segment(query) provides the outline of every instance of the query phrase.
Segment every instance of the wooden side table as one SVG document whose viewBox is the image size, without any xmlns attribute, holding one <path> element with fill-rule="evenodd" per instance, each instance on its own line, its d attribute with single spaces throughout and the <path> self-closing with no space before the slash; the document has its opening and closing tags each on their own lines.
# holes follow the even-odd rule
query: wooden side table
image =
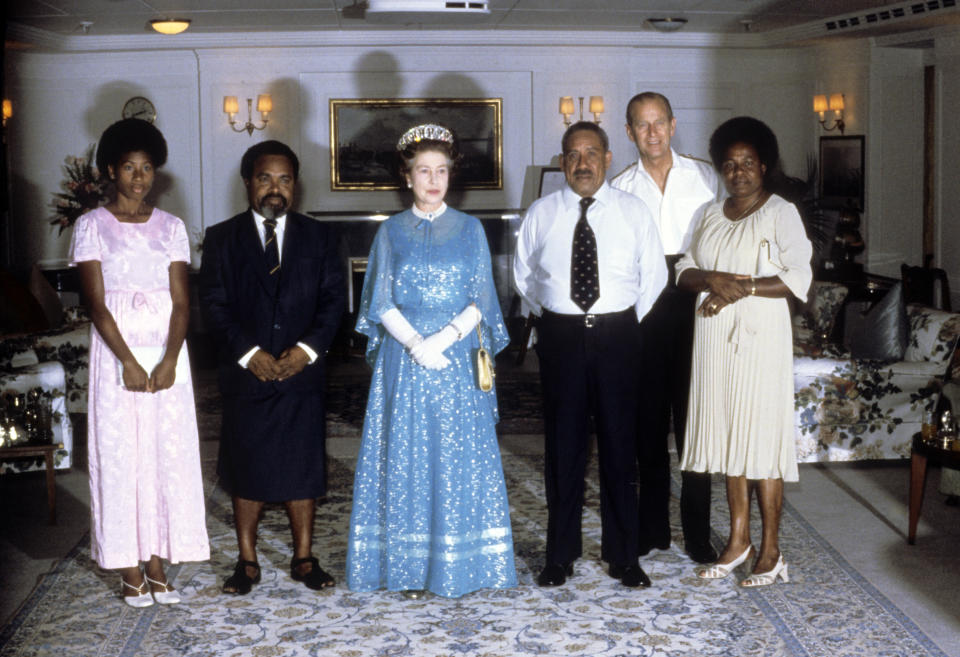
<svg viewBox="0 0 960 657">
<path fill-rule="evenodd" d="M 0 448 L 0 459 L 8 459 L 38 456 L 43 456 L 45 461 L 45 467 L 47 490 L 48 518 L 49 524 L 56 525 L 56 488 L 54 462 L 54 453 L 59 449 L 63 449 L 63 443 L 52 443 L 50 444 L 14 446 Z"/>
<path fill-rule="evenodd" d="M 960 451 L 947 450 L 934 445 L 926 444 L 918 432 L 913 438 L 911 457 L 911 469 L 910 480 L 908 542 L 911 545 L 915 544 L 916 530 L 921 510 L 925 485 L 927 465 L 930 460 L 945 466 L 960 468 Z"/>
</svg>

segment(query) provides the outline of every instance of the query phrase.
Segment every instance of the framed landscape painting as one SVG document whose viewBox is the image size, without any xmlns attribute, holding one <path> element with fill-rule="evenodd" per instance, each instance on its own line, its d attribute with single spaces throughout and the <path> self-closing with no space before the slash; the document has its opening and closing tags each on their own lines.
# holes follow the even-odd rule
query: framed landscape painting
<svg viewBox="0 0 960 657">
<path fill-rule="evenodd" d="M 820 203 L 822 207 L 833 208 L 851 207 L 863 212 L 864 206 L 864 136 L 820 137 Z"/>
<path fill-rule="evenodd" d="M 400 190 L 396 144 L 402 134 L 411 127 L 427 123 L 436 123 L 449 128 L 455 136 L 461 157 L 456 175 L 451 184 L 452 188 L 496 190 L 503 187 L 502 98 L 483 99 L 330 99 L 329 104 L 331 147 L 331 189 L 335 191 Z"/>
</svg>

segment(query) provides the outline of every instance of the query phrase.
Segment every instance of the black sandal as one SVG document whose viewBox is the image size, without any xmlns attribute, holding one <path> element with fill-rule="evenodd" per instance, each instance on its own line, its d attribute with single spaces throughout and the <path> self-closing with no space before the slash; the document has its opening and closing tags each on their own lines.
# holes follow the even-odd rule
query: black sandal
<svg viewBox="0 0 960 657">
<path fill-rule="evenodd" d="M 247 595 L 251 590 L 253 585 L 261 582 L 261 572 L 259 564 L 254 561 L 238 560 L 233 573 L 225 582 L 222 588 L 224 593 L 239 595 Z M 253 578 L 248 575 L 246 569 L 249 567 L 256 568 L 257 572 Z"/>
<path fill-rule="evenodd" d="M 291 576 L 295 581 L 302 582 L 309 588 L 313 590 L 322 590 L 322 589 L 335 586 L 335 579 L 320 567 L 318 561 L 314 556 L 300 558 L 293 558 L 291 562 Z M 311 570 L 303 574 L 298 573 L 298 567 L 305 563 L 312 563 Z"/>
</svg>

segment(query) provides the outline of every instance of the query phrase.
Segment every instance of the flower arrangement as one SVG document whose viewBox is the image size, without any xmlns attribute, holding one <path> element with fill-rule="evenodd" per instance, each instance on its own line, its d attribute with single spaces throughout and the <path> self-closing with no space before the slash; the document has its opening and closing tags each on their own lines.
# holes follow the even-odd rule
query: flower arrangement
<svg viewBox="0 0 960 657">
<path fill-rule="evenodd" d="M 73 226 L 79 216 L 95 208 L 108 199 L 106 193 L 108 182 L 102 178 L 93 162 L 94 152 L 94 145 L 90 145 L 83 157 L 67 156 L 62 167 L 66 178 L 59 184 L 63 192 L 54 192 L 51 206 L 55 211 L 55 216 L 49 223 L 54 226 L 59 226 L 58 235 L 68 228 Z"/>
</svg>

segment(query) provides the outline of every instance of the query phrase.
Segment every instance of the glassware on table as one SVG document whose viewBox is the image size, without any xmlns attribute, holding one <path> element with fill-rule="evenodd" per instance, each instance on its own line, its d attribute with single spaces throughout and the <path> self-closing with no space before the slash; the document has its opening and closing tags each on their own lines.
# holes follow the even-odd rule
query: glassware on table
<svg viewBox="0 0 960 657">
<path fill-rule="evenodd" d="M 937 435 L 936 412 L 932 409 L 925 409 L 922 414 L 921 435 L 923 441 L 928 443 L 935 442 Z"/>
<path fill-rule="evenodd" d="M 957 437 L 957 425 L 950 410 L 945 410 L 941 416 L 939 428 L 937 436 L 939 442 L 939 446 L 943 449 L 951 449 L 952 444 Z"/>
</svg>

